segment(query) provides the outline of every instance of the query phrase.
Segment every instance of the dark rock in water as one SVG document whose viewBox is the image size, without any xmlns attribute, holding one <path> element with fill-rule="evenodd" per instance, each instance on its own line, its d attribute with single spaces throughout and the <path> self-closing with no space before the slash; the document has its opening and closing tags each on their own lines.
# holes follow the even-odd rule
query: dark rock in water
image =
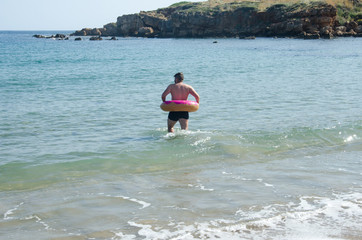
<svg viewBox="0 0 362 240">
<path fill-rule="evenodd" d="M 75 38 L 75 41 L 82 41 L 82 38 L 78 37 L 79 38 Z"/>
<path fill-rule="evenodd" d="M 257 38 L 254 36 L 248 36 L 244 37 L 242 36 L 238 38 L 242 39 L 251 40 L 253 40 Z"/>
<path fill-rule="evenodd" d="M 117 38 L 113 36 L 114 37 L 110 37 L 112 38 L 108 40 L 119 40 Z"/>
<path fill-rule="evenodd" d="M 219 42 L 217 41 L 212 42 L 215 44 Z"/>
<path fill-rule="evenodd" d="M 66 35 L 62 34 L 57 34 L 53 37 L 56 38 L 65 39 L 66 37 Z"/>
<path fill-rule="evenodd" d="M 33 36 L 33 37 L 38 38 L 46 38 L 46 36 L 36 34 L 34 35 Z"/>
<path fill-rule="evenodd" d="M 63 40 L 69 40 L 69 36 L 68 38 L 67 36 L 63 34 L 59 34 L 48 36 L 35 34 L 34 36 L 33 34 L 33 37 L 38 38 L 54 39 Z"/>
<path fill-rule="evenodd" d="M 98 36 L 93 36 L 95 37 L 92 37 L 88 40 L 94 41 L 98 41 L 103 40 L 102 37 Z"/>
</svg>

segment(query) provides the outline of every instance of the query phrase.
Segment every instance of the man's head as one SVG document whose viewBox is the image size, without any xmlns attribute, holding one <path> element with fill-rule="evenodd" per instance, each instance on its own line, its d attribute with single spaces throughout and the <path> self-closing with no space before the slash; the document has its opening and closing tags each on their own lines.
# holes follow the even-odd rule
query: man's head
<svg viewBox="0 0 362 240">
<path fill-rule="evenodd" d="M 181 82 L 184 80 L 184 76 L 182 72 L 178 72 L 180 73 L 176 73 L 175 76 L 174 74 L 175 80 L 176 83 Z"/>
</svg>

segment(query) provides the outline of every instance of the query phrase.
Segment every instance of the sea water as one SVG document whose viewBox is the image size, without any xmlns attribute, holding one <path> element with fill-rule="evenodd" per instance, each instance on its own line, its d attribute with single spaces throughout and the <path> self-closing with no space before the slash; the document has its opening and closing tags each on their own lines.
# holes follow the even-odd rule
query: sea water
<svg viewBox="0 0 362 240">
<path fill-rule="evenodd" d="M 226 39 L 161 39 L 121 38 L 117 41 L 74 41 L 73 36 L 67 41 L 31 38 L 36 32 L 0 32 L 0 239 L 7 239 L 106 239 L 362 239 L 362 38 L 340 38 L 329 40 L 309 40 L 258 38 L 254 40 Z M 177 124 L 175 133 L 167 133 L 167 114 L 159 108 L 162 92 L 173 80 L 173 74 L 182 71 L 185 76 L 185 83 L 192 85 L 201 98 L 199 111 L 190 114 L 189 131 L 181 131 Z M 54 32 L 40 32 L 50 35 Z"/>
</svg>

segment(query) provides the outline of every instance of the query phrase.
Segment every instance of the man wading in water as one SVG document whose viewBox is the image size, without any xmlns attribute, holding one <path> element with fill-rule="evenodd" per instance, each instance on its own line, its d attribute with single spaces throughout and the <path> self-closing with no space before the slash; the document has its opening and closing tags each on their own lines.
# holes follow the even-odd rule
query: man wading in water
<svg viewBox="0 0 362 240">
<path fill-rule="evenodd" d="M 200 98 L 197 92 L 189 85 L 183 83 L 184 77 L 183 72 L 182 74 L 181 72 L 174 75 L 175 79 L 174 84 L 170 84 L 163 93 L 162 96 L 162 101 L 165 102 L 166 98 L 166 97 L 170 92 L 173 100 L 187 100 L 189 94 L 190 94 L 195 97 L 195 98 L 198 104 L 200 99 Z M 181 129 L 186 130 L 188 129 L 188 125 L 189 113 L 187 112 L 174 112 L 170 111 L 168 117 L 168 132 L 174 132 L 174 126 L 178 120 L 181 126 Z"/>
</svg>

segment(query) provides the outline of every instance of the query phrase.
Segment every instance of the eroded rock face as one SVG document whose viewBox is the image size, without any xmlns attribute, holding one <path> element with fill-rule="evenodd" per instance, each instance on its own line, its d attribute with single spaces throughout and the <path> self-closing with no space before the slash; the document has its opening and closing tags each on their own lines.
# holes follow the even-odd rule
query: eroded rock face
<svg viewBox="0 0 362 240">
<path fill-rule="evenodd" d="M 309 4 L 297 4 L 290 6 L 280 4 L 272 6 L 265 11 L 259 11 L 253 7 L 241 7 L 230 10 L 210 11 L 188 11 L 184 9 L 186 7 L 167 8 L 136 14 L 125 15 L 118 17 L 117 23 L 111 23 L 106 25 L 102 28 L 90 29 L 83 29 L 74 33 L 73 35 L 82 36 L 88 35 L 109 36 L 157 37 L 173 37 L 178 38 L 185 37 L 192 38 L 215 37 L 238 37 L 243 38 L 251 36 L 277 37 L 326 38 L 330 38 L 334 36 L 352 36 L 362 32 L 361 26 L 354 22 L 348 23 L 343 27 L 337 27 L 338 24 L 336 20 L 337 10 L 334 6 L 324 3 L 313 3 Z"/>
<path fill-rule="evenodd" d="M 325 4 L 312 4 L 308 5 L 304 4 L 294 5 L 291 8 L 284 5 L 275 5 L 263 12 L 259 11 L 252 7 L 246 7 L 238 8 L 232 11 L 208 12 L 173 12 L 168 19 L 172 22 L 172 32 L 174 37 L 230 37 L 253 36 L 286 36 L 295 37 L 299 36 L 304 32 L 311 34 L 319 34 L 324 27 L 334 27 L 337 12 L 335 7 Z M 161 27 L 160 36 L 162 37 L 165 31 Z"/>
<path fill-rule="evenodd" d="M 362 25 L 358 25 L 356 29 L 356 32 L 360 34 L 362 34 Z"/>
<path fill-rule="evenodd" d="M 151 27 L 141 27 L 138 31 L 138 36 L 143 37 L 152 37 L 154 32 L 153 28 Z"/>
<path fill-rule="evenodd" d="M 119 35 L 119 34 L 116 23 L 111 23 L 104 25 L 103 28 L 84 28 L 71 34 L 73 36 L 115 36 Z"/>
<path fill-rule="evenodd" d="M 129 15 L 124 15 L 120 17 L 118 17 L 117 21 L 117 25 L 118 33 L 122 36 L 135 36 L 138 34 L 138 30 L 143 27 L 145 27 L 145 26 L 139 14 L 131 14 Z"/>
</svg>

